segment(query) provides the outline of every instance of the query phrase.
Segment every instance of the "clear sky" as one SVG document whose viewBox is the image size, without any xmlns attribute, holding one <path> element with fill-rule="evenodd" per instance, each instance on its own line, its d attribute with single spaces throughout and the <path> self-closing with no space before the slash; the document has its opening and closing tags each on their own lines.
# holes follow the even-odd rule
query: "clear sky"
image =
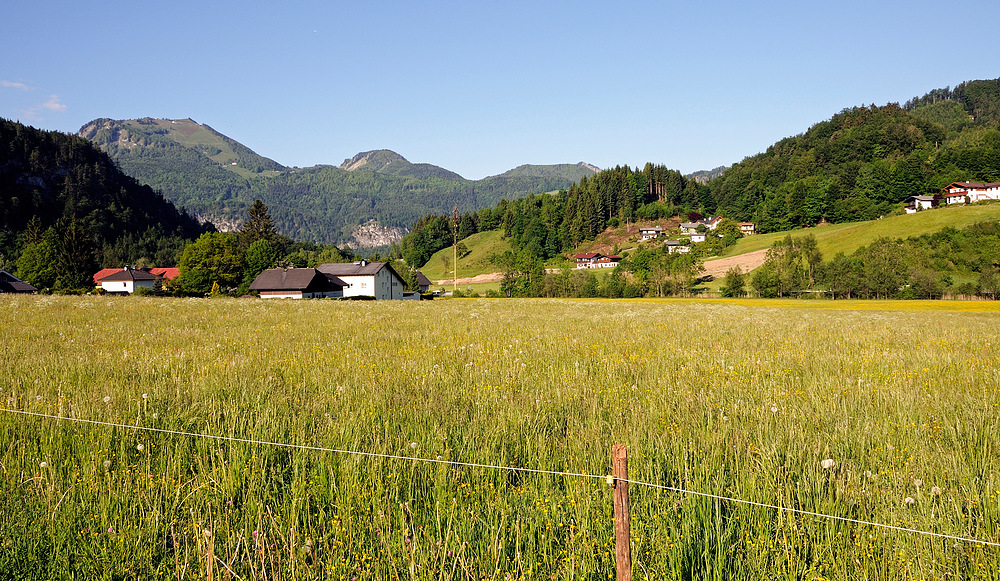
<svg viewBox="0 0 1000 581">
<path fill-rule="evenodd" d="M 183 0 L 154 2 L 36 0 L 4 3 L 0 44 L 0 116 L 41 128 L 74 132 L 93 118 L 190 117 L 285 165 L 337 164 L 361 151 L 388 148 L 415 162 L 433 163 L 475 180 L 519 165 L 586 162 L 602 167 L 659 163 L 686 173 L 736 162 L 849 106 L 899 101 L 969 80 L 1000 77 L 999 3 L 995 0 L 911 1 L 749 1 L 575 2 L 468 1 L 458 2 L 296 1 L 265 3 Z"/>
</svg>

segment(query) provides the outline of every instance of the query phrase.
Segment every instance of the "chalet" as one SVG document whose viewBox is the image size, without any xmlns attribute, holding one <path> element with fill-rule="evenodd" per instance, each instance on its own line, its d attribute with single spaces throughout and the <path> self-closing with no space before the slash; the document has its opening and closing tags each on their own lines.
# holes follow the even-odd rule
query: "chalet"
<svg viewBox="0 0 1000 581">
<path fill-rule="evenodd" d="M 705 242 L 706 238 L 706 233 L 701 233 L 695 232 L 690 234 L 690 238 L 692 243 L 700 243 Z"/>
<path fill-rule="evenodd" d="M 738 224 L 740 228 L 741 233 L 745 236 L 755 235 L 755 223 L 751 222 L 739 222 Z"/>
<path fill-rule="evenodd" d="M 693 223 L 691 222 L 680 223 L 680 229 L 683 234 L 691 234 L 696 232 L 698 227 L 703 224 L 696 222 Z"/>
<path fill-rule="evenodd" d="M 933 208 L 939 204 L 941 197 L 939 196 L 930 196 L 923 195 L 919 196 L 910 196 L 908 199 L 909 204 L 905 207 L 905 211 L 908 215 L 919 211 Z"/>
<path fill-rule="evenodd" d="M 15 276 L 4 270 L 0 269 L 0 294 L 9 293 L 17 293 L 22 294 L 33 293 L 37 291 L 37 288 L 25 282 Z"/>
<path fill-rule="evenodd" d="M 137 269 L 130 267 L 126 267 L 111 274 L 104 276 L 97 280 L 100 287 L 109 293 L 128 294 L 134 293 L 138 288 L 143 287 L 152 290 L 157 282 L 161 277 L 155 275 L 144 269 Z"/>
<path fill-rule="evenodd" d="M 710 230 L 715 230 L 724 219 L 720 216 L 716 216 L 714 217 L 710 217 L 706 219 L 700 220 L 699 223 L 705 226 Z"/>
<path fill-rule="evenodd" d="M 605 255 L 598 253 L 586 253 L 574 255 L 577 269 L 612 268 L 617 266 L 621 259 L 619 256 L 611 255 Z"/>
<path fill-rule="evenodd" d="M 335 276 L 321 272 L 314 268 L 278 268 L 266 270 L 256 277 L 248 289 L 257 292 L 261 298 L 289 298 L 294 299 L 338 297 L 343 296 L 345 283 Z"/>
<path fill-rule="evenodd" d="M 668 251 L 668 253 L 672 254 L 676 253 L 681 254 L 685 254 L 690 252 L 690 246 L 685 244 L 680 241 L 676 240 L 667 240 L 665 244 Z"/>
<path fill-rule="evenodd" d="M 947 205 L 957 204 L 972 203 L 989 200 L 1000 200 L 1000 182 L 987 183 L 977 182 L 953 182 L 942 189 L 941 196 L 945 201 Z"/>
<path fill-rule="evenodd" d="M 663 235 L 663 228 L 660 226 L 656 226 L 652 227 L 639 227 L 639 241 L 644 241 L 658 238 Z"/>
<path fill-rule="evenodd" d="M 403 300 L 404 281 L 387 262 L 370 262 L 363 260 L 355 263 L 326 263 L 318 266 L 317 270 L 324 273 L 334 275 L 344 283 L 343 297 L 370 296 L 378 300 Z"/>
</svg>

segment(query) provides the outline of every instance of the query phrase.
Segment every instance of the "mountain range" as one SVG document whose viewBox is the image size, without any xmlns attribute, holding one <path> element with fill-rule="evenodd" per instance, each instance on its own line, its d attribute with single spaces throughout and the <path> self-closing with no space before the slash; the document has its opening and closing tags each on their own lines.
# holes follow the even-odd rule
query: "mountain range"
<svg viewBox="0 0 1000 581">
<path fill-rule="evenodd" d="M 256 198 L 267 204 L 278 232 L 295 239 L 371 248 L 385 246 L 400 239 L 422 215 L 449 213 L 456 205 L 462 212 L 493 206 L 501 200 L 562 189 L 600 170 L 590 164 L 523 165 L 504 173 L 479 180 L 467 180 L 455 172 L 427 163 L 412 163 L 390 149 L 361 152 L 337 166 L 325 165 L 303 168 L 288 167 L 256 153 L 235 140 L 190 119 L 160 119 L 146 118 L 130 120 L 97 119 L 83 126 L 78 133 L 106 152 L 129 175 L 163 193 L 165 198 L 223 230 L 237 229 Z"/>
</svg>

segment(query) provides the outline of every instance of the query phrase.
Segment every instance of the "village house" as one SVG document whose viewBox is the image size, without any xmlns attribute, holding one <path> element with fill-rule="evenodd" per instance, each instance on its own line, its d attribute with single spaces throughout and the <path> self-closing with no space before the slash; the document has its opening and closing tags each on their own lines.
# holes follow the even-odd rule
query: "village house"
<svg viewBox="0 0 1000 581">
<path fill-rule="evenodd" d="M 296 299 L 342 297 L 345 283 L 335 276 L 321 272 L 314 268 L 278 268 L 266 270 L 256 277 L 248 289 L 259 292 L 260 298 L 287 298 Z"/>
<path fill-rule="evenodd" d="M 743 236 L 749 236 L 755 234 L 755 223 L 751 222 L 739 222 L 738 224 L 741 232 Z"/>
<path fill-rule="evenodd" d="M 576 269 L 613 268 L 617 266 L 621 259 L 619 256 L 611 255 L 605 255 L 598 253 L 585 253 L 575 255 Z"/>
<path fill-rule="evenodd" d="M 696 232 L 698 227 L 703 224 L 696 222 L 686 222 L 679 225 L 682 234 L 691 234 Z"/>
<path fill-rule="evenodd" d="M 656 239 L 663 235 L 663 228 L 660 226 L 656 226 L 652 227 L 639 227 L 639 241 L 645 241 L 649 240 Z"/>
<path fill-rule="evenodd" d="M 371 296 L 378 300 L 403 300 L 404 284 L 402 279 L 387 262 L 370 262 L 363 260 L 355 263 L 326 263 L 318 266 L 317 270 L 324 273 L 333 275 L 344 282 L 343 297 Z"/>
<path fill-rule="evenodd" d="M 700 220 L 699 223 L 705 226 L 710 230 L 715 230 L 724 219 L 720 216 L 716 216 L 714 217 L 710 217 L 706 219 Z"/>
<path fill-rule="evenodd" d="M 138 269 L 131 267 L 126 267 L 122 269 L 116 269 L 110 274 L 100 276 L 105 269 L 94 275 L 95 280 L 103 290 L 110 293 L 125 294 L 132 294 L 139 288 L 146 288 L 152 291 L 161 277 L 143 269 Z"/>
<path fill-rule="evenodd" d="M 937 206 L 940 200 L 940 196 L 934 196 L 918 195 L 908 197 L 909 204 L 905 208 L 905 212 L 908 214 L 912 214 L 922 210 L 930 209 Z"/>
<path fill-rule="evenodd" d="M 947 205 L 957 204 L 972 203 L 989 200 L 1000 200 L 1000 182 L 987 183 L 977 182 L 953 182 L 942 189 L 941 197 L 944 199 Z"/>
<path fill-rule="evenodd" d="M 687 245 L 677 240 L 666 240 L 665 245 L 669 254 L 679 253 L 680 254 L 685 254 L 690 252 L 690 246 Z"/>
<path fill-rule="evenodd" d="M 0 269 L 0 294 L 7 293 L 33 293 L 37 291 L 35 287 L 23 281 L 5 270 Z"/>
<path fill-rule="evenodd" d="M 428 278 L 419 271 L 416 271 L 416 276 L 418 288 L 420 293 L 425 293 L 429 292 L 429 288 L 432 283 Z"/>
<path fill-rule="evenodd" d="M 706 234 L 704 233 L 695 232 L 690 234 L 690 239 L 692 243 L 700 243 L 705 242 L 706 238 Z"/>
</svg>

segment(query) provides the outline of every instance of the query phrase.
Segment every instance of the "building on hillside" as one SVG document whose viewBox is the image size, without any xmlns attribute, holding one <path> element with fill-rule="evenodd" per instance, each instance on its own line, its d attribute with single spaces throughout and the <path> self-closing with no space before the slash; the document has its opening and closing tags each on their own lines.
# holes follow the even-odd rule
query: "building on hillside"
<svg viewBox="0 0 1000 581">
<path fill-rule="evenodd" d="M 694 222 L 686 222 L 680 224 L 681 234 L 691 234 L 697 231 L 697 228 L 702 224 Z"/>
<path fill-rule="evenodd" d="M 249 287 L 249 291 L 258 291 L 260 298 L 285 298 L 297 299 L 342 297 L 345 283 L 335 276 L 321 272 L 314 268 L 278 268 L 266 270 L 256 277 Z"/>
<path fill-rule="evenodd" d="M 906 214 L 911 214 L 936 207 L 939 203 L 941 198 L 940 196 L 931 196 L 922 195 L 918 196 L 911 196 L 907 199 L 909 203 L 904 207 Z"/>
<path fill-rule="evenodd" d="M 155 275 L 144 269 L 137 269 L 130 267 L 125 267 L 107 275 L 103 276 L 97 280 L 100 287 L 105 291 L 110 293 L 125 294 L 131 294 L 141 287 L 153 290 L 160 277 Z"/>
<path fill-rule="evenodd" d="M 710 230 L 715 230 L 724 219 L 720 216 L 715 216 L 700 220 L 700 224 L 704 225 Z"/>
<path fill-rule="evenodd" d="M 755 223 L 751 222 L 739 222 L 738 224 L 740 228 L 741 233 L 745 236 L 755 235 Z"/>
<path fill-rule="evenodd" d="M 0 294 L 8 293 L 25 294 L 33 293 L 37 291 L 35 287 L 23 281 L 7 271 L 0 269 Z"/>
<path fill-rule="evenodd" d="M 972 203 L 989 200 L 1000 200 L 1000 182 L 987 183 L 977 182 L 953 182 L 942 189 L 941 197 L 944 199 L 947 205 L 957 204 Z"/>
<path fill-rule="evenodd" d="M 660 238 L 663 234 L 663 228 L 660 226 L 655 226 L 651 227 L 639 227 L 639 241 L 645 241 Z"/>
<path fill-rule="evenodd" d="M 616 267 L 622 258 L 614 255 L 605 255 L 598 253 L 583 253 L 574 256 L 577 269 L 612 268 Z"/>
<path fill-rule="evenodd" d="M 678 240 L 668 240 L 664 243 L 669 253 L 672 254 L 676 253 L 681 254 L 685 254 L 690 252 L 690 246 L 685 244 Z"/>
<path fill-rule="evenodd" d="M 324 273 L 334 275 L 346 284 L 343 291 L 343 297 L 368 296 L 373 297 L 377 300 L 403 300 L 404 284 L 402 279 L 387 262 L 369 262 L 363 260 L 355 263 L 325 263 L 318 266 L 317 270 Z"/>
<path fill-rule="evenodd" d="M 690 239 L 692 243 L 700 243 L 705 242 L 706 238 L 706 233 L 695 232 L 690 234 Z"/>
</svg>

